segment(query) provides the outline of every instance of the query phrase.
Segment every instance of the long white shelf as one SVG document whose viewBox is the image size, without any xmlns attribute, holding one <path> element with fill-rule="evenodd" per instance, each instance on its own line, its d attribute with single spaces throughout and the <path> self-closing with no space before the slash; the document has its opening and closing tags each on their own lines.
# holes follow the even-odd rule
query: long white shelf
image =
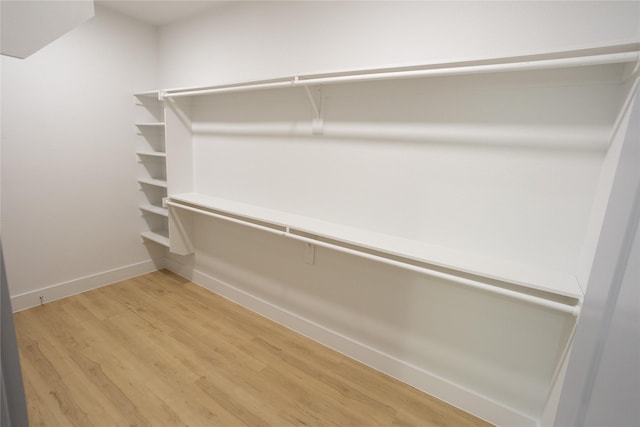
<svg viewBox="0 0 640 427">
<path fill-rule="evenodd" d="M 160 187 L 167 188 L 167 181 L 165 180 L 156 179 L 148 178 L 139 178 L 138 181 L 139 183 L 157 186 Z"/>
<path fill-rule="evenodd" d="M 503 57 L 472 61 L 425 64 L 398 67 L 341 71 L 331 73 L 291 76 L 269 80 L 251 81 L 220 85 L 167 89 L 160 91 L 160 99 L 195 96 L 223 93 L 294 87 L 305 87 L 331 84 L 396 79 L 416 78 L 474 74 L 552 69 L 611 64 L 634 63 L 639 59 L 640 42 L 595 48 L 543 53 L 536 55 Z"/>
<path fill-rule="evenodd" d="M 343 247 L 345 252 L 361 252 L 374 258 L 390 257 L 391 262 L 413 262 L 468 275 L 477 276 L 498 283 L 497 288 L 504 284 L 517 286 L 523 293 L 546 294 L 545 298 L 564 300 L 571 300 L 568 306 L 575 306 L 576 313 L 583 295 L 575 277 L 562 273 L 542 270 L 501 260 L 493 259 L 479 255 L 459 252 L 451 249 L 416 241 L 325 221 L 225 199 L 217 198 L 195 193 L 172 195 L 168 205 L 189 210 L 200 211 L 251 226 L 317 244 L 332 247 Z"/>
<path fill-rule="evenodd" d="M 162 207 L 149 204 L 145 204 L 140 206 L 140 209 L 146 212 L 147 212 L 166 217 L 168 216 L 168 209 Z"/>
<path fill-rule="evenodd" d="M 149 240 L 166 247 L 168 248 L 169 246 L 169 238 L 166 236 L 157 232 L 150 231 L 146 231 L 141 233 L 141 237 L 145 239 Z"/>
</svg>

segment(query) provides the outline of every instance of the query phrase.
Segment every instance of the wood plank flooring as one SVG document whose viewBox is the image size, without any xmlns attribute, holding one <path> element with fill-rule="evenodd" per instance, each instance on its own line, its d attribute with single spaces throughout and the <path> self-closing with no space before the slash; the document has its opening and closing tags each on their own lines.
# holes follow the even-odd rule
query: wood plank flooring
<svg viewBox="0 0 640 427">
<path fill-rule="evenodd" d="M 31 426 L 395 426 L 488 426 L 484 422 L 270 321 L 168 271 L 159 271 L 17 313 L 15 319 Z"/>
</svg>

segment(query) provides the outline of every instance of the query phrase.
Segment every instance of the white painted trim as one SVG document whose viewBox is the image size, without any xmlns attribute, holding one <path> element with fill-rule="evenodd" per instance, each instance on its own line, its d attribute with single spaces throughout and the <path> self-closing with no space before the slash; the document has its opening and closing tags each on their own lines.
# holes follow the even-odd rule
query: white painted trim
<svg viewBox="0 0 640 427">
<path fill-rule="evenodd" d="M 447 380 L 336 332 L 232 286 L 197 270 L 193 270 L 192 277 L 193 282 L 211 291 L 309 338 L 431 395 L 465 411 L 499 426 L 537 426 L 538 422 L 519 412 Z M 174 267 L 175 261 L 169 268 Z"/>
<path fill-rule="evenodd" d="M 42 296 L 45 303 L 60 299 L 130 278 L 158 270 L 158 266 L 151 260 L 150 260 L 82 277 L 65 282 L 45 287 L 32 291 L 12 296 L 11 301 L 14 312 L 24 310 L 36 306 L 40 304 L 40 297 Z"/>
</svg>

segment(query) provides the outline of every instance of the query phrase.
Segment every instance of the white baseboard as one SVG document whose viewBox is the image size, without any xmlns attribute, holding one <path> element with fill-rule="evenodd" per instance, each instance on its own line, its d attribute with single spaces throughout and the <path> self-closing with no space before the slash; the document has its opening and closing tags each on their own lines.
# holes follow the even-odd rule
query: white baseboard
<svg viewBox="0 0 640 427">
<path fill-rule="evenodd" d="M 476 416 L 499 426 L 535 427 L 538 423 L 527 416 L 503 405 L 401 360 L 338 333 L 247 293 L 197 270 L 193 270 L 191 280 L 204 287 L 265 317 L 388 375 Z"/>
<path fill-rule="evenodd" d="M 11 301 L 13 311 L 15 312 L 30 308 L 41 304 L 40 296 L 45 303 L 63 298 L 123 280 L 158 270 L 157 266 L 150 260 L 83 277 L 69 281 L 49 286 L 32 291 L 12 296 Z"/>
</svg>

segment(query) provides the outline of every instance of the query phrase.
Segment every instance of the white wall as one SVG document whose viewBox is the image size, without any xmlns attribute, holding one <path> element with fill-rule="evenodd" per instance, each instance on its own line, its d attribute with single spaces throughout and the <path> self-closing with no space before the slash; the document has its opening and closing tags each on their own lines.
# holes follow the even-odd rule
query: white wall
<svg viewBox="0 0 640 427">
<path fill-rule="evenodd" d="M 640 40 L 640 2 L 520 2 L 439 2 L 435 1 L 415 2 L 390 1 L 372 2 L 318 2 L 268 1 L 264 2 L 231 2 L 208 14 L 162 27 L 160 37 L 163 88 L 233 82 L 348 69 L 472 59 L 574 49 Z"/>
<path fill-rule="evenodd" d="M 107 280 L 115 280 L 121 275 L 151 268 L 149 253 L 141 243 L 139 235 L 142 224 L 137 207 L 140 197 L 136 182 L 138 170 L 135 149 L 137 138 L 133 124 L 135 108 L 132 93 L 156 87 L 157 53 L 157 32 L 155 28 L 99 7 L 94 18 L 25 60 L 2 57 L 2 234 L 11 294 L 14 299 L 14 309 L 37 303 L 37 295 L 45 295 L 45 301 L 56 296 L 56 291 L 39 289 L 64 283 L 69 287 L 96 286 Z"/>
</svg>

